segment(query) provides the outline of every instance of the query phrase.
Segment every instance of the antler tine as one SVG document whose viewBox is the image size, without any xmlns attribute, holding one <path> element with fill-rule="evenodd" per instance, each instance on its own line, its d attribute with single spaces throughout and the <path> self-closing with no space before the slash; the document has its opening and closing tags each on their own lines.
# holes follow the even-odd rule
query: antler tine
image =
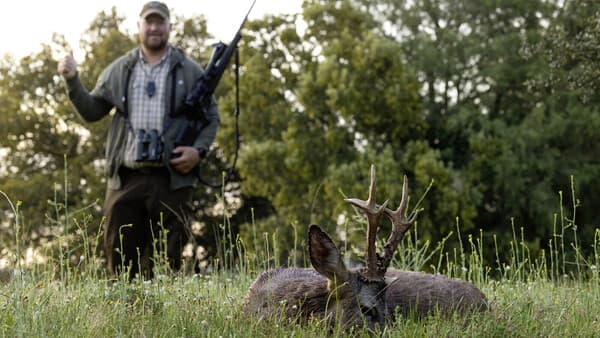
<svg viewBox="0 0 600 338">
<path fill-rule="evenodd" d="M 389 267 L 393 254 L 404 235 L 412 225 L 416 219 L 418 213 L 418 209 L 410 219 L 405 217 L 408 200 L 408 191 L 407 176 L 404 174 L 403 183 L 403 188 L 401 201 L 399 206 L 394 212 L 386 207 L 385 212 L 392 223 L 392 231 L 384 247 L 383 266 L 385 270 Z"/>
<path fill-rule="evenodd" d="M 371 164 L 371 179 L 369 191 L 369 197 L 366 201 L 354 198 L 344 199 L 348 202 L 357 207 L 365 213 L 368 222 L 367 239 L 367 249 L 365 259 L 367 263 L 367 270 L 365 274 L 365 277 L 373 279 L 382 278 L 384 276 L 378 273 L 378 259 L 376 251 L 376 237 L 379 217 L 385 212 L 388 201 L 387 200 L 380 206 L 375 203 L 376 187 L 376 177 L 375 166 Z"/>
</svg>

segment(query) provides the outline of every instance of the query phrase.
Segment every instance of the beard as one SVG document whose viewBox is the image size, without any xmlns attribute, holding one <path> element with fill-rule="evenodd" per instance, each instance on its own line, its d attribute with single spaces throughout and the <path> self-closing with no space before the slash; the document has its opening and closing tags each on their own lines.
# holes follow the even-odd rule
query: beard
<svg viewBox="0 0 600 338">
<path fill-rule="evenodd" d="M 167 39 L 161 36 L 154 35 L 150 35 L 142 39 L 142 43 L 145 48 L 150 51 L 155 51 L 153 52 L 161 51 L 165 49 L 168 43 Z"/>
</svg>

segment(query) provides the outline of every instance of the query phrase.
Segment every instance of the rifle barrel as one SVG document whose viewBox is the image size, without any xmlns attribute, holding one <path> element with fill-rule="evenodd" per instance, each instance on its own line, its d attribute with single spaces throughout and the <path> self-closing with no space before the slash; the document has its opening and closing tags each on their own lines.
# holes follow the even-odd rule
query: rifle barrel
<svg viewBox="0 0 600 338">
<path fill-rule="evenodd" d="M 240 24 L 240 29 L 237 31 L 241 30 L 247 20 L 247 19 L 255 4 L 257 0 L 254 0 L 244 19 L 241 25 Z"/>
</svg>

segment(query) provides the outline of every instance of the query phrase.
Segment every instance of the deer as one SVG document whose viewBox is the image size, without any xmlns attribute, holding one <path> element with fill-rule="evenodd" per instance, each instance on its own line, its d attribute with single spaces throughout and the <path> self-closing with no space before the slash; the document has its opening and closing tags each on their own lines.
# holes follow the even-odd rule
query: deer
<svg viewBox="0 0 600 338">
<path fill-rule="evenodd" d="M 450 314 L 486 311 L 488 307 L 486 296 L 474 285 L 466 281 L 422 272 L 405 271 L 389 268 L 393 255 L 402 239 L 417 218 L 418 210 L 407 218 L 408 192 L 407 178 L 404 174 L 401 202 L 396 210 L 387 209 L 388 200 L 379 206 L 375 201 L 376 187 L 375 165 L 372 165 L 368 200 L 349 198 L 344 200 L 354 206 L 367 217 L 367 229 L 365 266 L 351 269 L 346 267 L 341 252 L 330 237 L 317 224 L 310 225 L 308 233 L 308 250 L 312 268 L 280 267 L 262 272 L 250 286 L 243 300 L 243 308 L 246 313 L 264 318 L 282 316 L 290 321 L 323 321 L 329 326 L 339 325 L 343 328 L 356 327 L 365 327 L 370 330 L 383 329 L 388 322 L 393 322 L 398 314 L 405 316 L 414 315 L 420 317 L 437 312 Z M 383 247 L 383 255 L 377 254 L 376 241 L 379 220 L 384 215 L 391 220 L 392 231 Z"/>
</svg>

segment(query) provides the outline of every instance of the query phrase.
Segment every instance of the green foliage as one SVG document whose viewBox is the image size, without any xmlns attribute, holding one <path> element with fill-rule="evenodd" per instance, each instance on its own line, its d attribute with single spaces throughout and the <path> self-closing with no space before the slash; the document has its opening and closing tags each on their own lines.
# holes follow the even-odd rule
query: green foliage
<svg viewBox="0 0 600 338">
<path fill-rule="evenodd" d="M 417 82 L 406 68 L 399 45 L 386 39 L 384 35 L 370 31 L 376 23 L 370 15 L 355 8 L 347 1 L 334 5 L 328 2 L 313 1 L 306 3 L 304 17 L 308 24 L 300 45 L 298 34 L 293 27 L 295 18 L 269 18 L 253 23 L 254 38 L 245 67 L 254 71 L 242 78 L 242 95 L 248 95 L 244 108 L 247 112 L 241 124 L 244 143 L 240 157 L 239 171 L 244 180 L 241 187 L 244 194 L 266 197 L 272 201 L 280 227 L 286 228 L 286 224 L 300 224 L 319 223 L 330 229 L 340 214 L 348 215 L 352 209 L 342 207 L 342 196 L 339 192 L 356 180 L 369 165 L 367 159 L 377 155 L 385 149 L 394 149 L 387 154 L 399 161 L 402 151 L 397 148 L 388 148 L 387 144 L 402 144 L 409 141 L 412 135 L 424 135 L 425 125 L 420 110 Z M 348 166 L 359 168 L 358 162 L 366 165 L 349 177 L 337 172 Z M 403 173 L 397 169 L 389 179 L 399 182 Z M 250 234 L 241 225 L 242 238 L 248 238 Z M 258 84 L 244 91 L 244 83 Z M 280 259 L 284 260 L 289 252 L 282 251 Z M 290 236 L 279 236 L 280 240 L 284 241 Z M 272 31 L 282 33 L 273 37 Z M 225 131 L 225 138 L 232 137 Z M 254 220 L 260 225 L 262 220 Z M 268 223 L 274 222 L 271 216 Z"/>
<path fill-rule="evenodd" d="M 594 1 L 582 0 L 567 1 L 558 13 L 558 19 L 561 25 L 551 25 L 548 33 L 542 44 L 541 52 L 547 56 L 552 72 L 546 76 L 548 83 L 555 87 L 568 90 L 578 94 L 585 101 L 597 102 L 597 94 L 599 86 L 598 79 L 598 46 L 597 42 L 600 36 L 600 28 L 598 24 L 600 4 Z"/>
<path fill-rule="evenodd" d="M 421 239 L 436 244 L 461 225 L 461 237 L 449 237 L 444 244 L 455 249 L 467 238 L 479 236 L 482 229 L 488 243 L 495 238 L 502 257 L 510 257 L 512 228 L 524 229 L 523 240 L 537 254 L 557 243 L 543 240 L 577 221 L 582 231 L 580 249 L 589 255 L 598 221 L 594 207 L 600 204 L 597 143 L 600 124 L 597 68 L 598 5 L 592 1 L 375 0 L 305 0 L 302 14 L 270 16 L 247 22 L 240 45 L 240 120 L 235 119 L 235 79 L 233 71 L 227 71 L 216 92 L 223 121 L 215 145 L 203 167 L 204 180 L 220 183 L 222 171 L 231 165 L 237 146 L 236 125 L 243 135 L 234 177 L 221 191 L 202 185 L 195 194 L 196 219 L 203 228 L 197 239 L 212 257 L 219 253 L 213 230 L 226 223 L 218 210 L 231 217 L 232 241 L 241 239 L 250 255 L 260 256 L 257 239 L 267 238 L 278 248 L 268 263 L 304 264 L 304 230 L 311 223 L 318 223 L 330 231 L 336 231 L 357 244 L 365 225 L 352 219 L 354 212 L 343 200 L 344 196 L 365 198 L 370 164 L 378 166 L 380 200 L 389 198 L 393 207 L 399 203 L 402 175 L 408 175 L 412 205 L 428 190 L 418 222 Z M 95 227 L 101 225 L 100 202 L 104 195 L 103 152 L 108 118 L 96 124 L 83 124 L 71 107 L 56 69 L 56 58 L 68 48 L 63 38 L 57 35 L 51 45 L 18 61 L 6 56 L 0 63 L 0 130 L 5 137 L 0 150 L 0 190 L 23 201 L 25 228 L 36 230 L 38 238 L 54 232 L 45 231 L 58 221 L 54 209 L 59 201 L 64 209 L 77 210 L 90 207 Z M 90 89 L 101 70 L 112 60 L 137 44 L 138 38 L 122 30 L 123 18 L 114 10 L 99 14 L 80 41 L 86 55 L 79 66 L 84 85 Z M 204 65 L 211 51 L 205 17 L 177 17 L 172 42 Z M 567 212 L 551 214 L 559 209 L 558 196 L 570 196 L 575 189 L 578 197 L 562 200 L 575 208 Z M 561 239 L 565 246 L 578 239 L 568 232 Z M 230 200 L 224 207 L 216 197 L 224 191 Z M 0 236 L 12 239 L 12 229 L 1 227 Z M 489 263 L 497 259 L 487 250 L 482 259 Z M 10 222 L 10 213 L 3 213 L 0 222 Z M 69 176 L 62 179 L 66 160 Z M 361 255 L 360 245 L 353 254 Z"/>
</svg>

